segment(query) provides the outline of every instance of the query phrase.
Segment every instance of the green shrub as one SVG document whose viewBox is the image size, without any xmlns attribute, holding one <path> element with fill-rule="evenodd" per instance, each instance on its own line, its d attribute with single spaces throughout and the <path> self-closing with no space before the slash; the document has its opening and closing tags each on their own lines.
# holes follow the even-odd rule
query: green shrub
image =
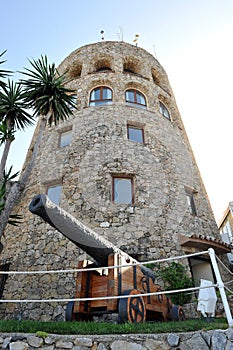
<svg viewBox="0 0 233 350">
<path fill-rule="evenodd" d="M 165 286 L 165 290 L 170 291 L 168 290 L 173 290 L 189 288 L 193 287 L 194 285 L 192 278 L 188 276 L 186 268 L 181 264 L 179 263 L 173 262 L 167 267 L 159 270 L 158 273 L 162 278 L 164 282 Z M 192 296 L 191 292 L 189 295 L 187 292 L 182 292 L 180 293 L 176 293 L 169 295 L 173 303 L 178 305 L 182 305 L 191 301 Z"/>
</svg>

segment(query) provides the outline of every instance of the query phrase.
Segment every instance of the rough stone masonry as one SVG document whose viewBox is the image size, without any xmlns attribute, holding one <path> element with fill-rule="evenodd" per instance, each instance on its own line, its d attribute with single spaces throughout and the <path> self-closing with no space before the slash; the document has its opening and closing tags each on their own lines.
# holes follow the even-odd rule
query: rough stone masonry
<svg viewBox="0 0 233 350">
<path fill-rule="evenodd" d="M 197 166 L 165 71 L 156 58 L 142 48 L 122 42 L 103 42 L 82 46 L 70 54 L 59 66 L 59 72 L 67 72 L 67 86 L 74 89 L 77 94 L 77 108 L 70 119 L 57 125 L 47 126 L 41 142 L 38 156 L 28 184 L 14 212 L 23 216 L 23 223 L 18 227 L 7 227 L 1 259 L 11 259 L 10 269 L 25 271 L 75 268 L 80 259 L 86 258 L 86 254 L 59 233 L 29 212 L 28 206 L 32 198 L 39 193 L 47 193 L 50 188 L 61 190 L 59 205 L 79 220 L 105 238 L 140 261 L 163 258 L 195 251 L 199 248 L 180 246 L 179 235 L 202 235 L 214 239 L 218 238 L 218 231 L 206 192 Z M 73 298 L 75 291 L 75 274 L 11 275 L 6 282 L 3 294 L 3 299 Z M 0 315 L 5 318 L 17 318 L 43 320 L 63 320 L 65 303 L 37 303 L 31 302 L 0 304 Z M 119 181 L 124 180 L 130 193 L 118 203 L 115 197 L 114 178 Z M 40 124 L 39 120 L 25 162 L 29 160 Z M 131 131 L 144 136 L 141 140 L 130 137 Z M 64 147 L 61 142 L 64 136 L 70 139 Z M 189 268 L 188 260 L 184 259 L 183 263 Z M 187 199 L 194 200 L 189 206 Z"/>
</svg>

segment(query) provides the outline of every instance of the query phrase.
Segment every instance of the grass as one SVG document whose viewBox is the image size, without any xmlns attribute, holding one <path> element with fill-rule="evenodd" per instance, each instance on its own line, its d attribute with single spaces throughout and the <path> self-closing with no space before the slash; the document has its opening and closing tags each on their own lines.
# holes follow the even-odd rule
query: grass
<svg viewBox="0 0 233 350">
<path fill-rule="evenodd" d="M 43 332 L 57 334 L 77 334 L 87 335 L 116 334 L 127 334 L 132 333 L 136 334 L 143 333 L 149 334 L 150 333 L 170 333 L 217 329 L 227 329 L 228 325 L 225 319 L 214 319 L 214 322 L 208 323 L 202 319 L 197 319 L 195 320 L 190 320 L 179 322 L 149 322 L 142 324 L 132 324 L 128 323 L 122 324 L 86 322 L 45 322 L 22 320 L 24 321 L 8 320 L 0 320 L 0 333 L 10 333 L 14 332 L 19 333 L 35 333 Z"/>
</svg>

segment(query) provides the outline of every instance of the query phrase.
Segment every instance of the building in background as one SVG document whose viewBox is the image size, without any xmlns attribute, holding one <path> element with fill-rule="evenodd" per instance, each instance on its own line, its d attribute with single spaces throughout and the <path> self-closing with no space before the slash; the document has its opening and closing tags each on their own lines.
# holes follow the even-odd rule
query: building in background
<svg viewBox="0 0 233 350">
<path fill-rule="evenodd" d="M 29 212 L 28 206 L 33 197 L 39 193 L 45 193 L 56 203 L 86 225 L 138 260 L 144 261 L 169 257 L 206 250 L 212 246 L 219 256 L 230 252 L 229 244 L 219 242 L 219 233 L 209 201 L 170 86 L 166 72 L 156 58 L 140 47 L 121 42 L 102 42 L 84 46 L 71 53 L 61 64 L 59 68 L 61 73 L 67 72 L 67 85 L 77 92 L 77 108 L 70 119 L 57 125 L 47 126 L 42 139 L 38 156 L 28 184 L 15 209 L 16 214 L 24 215 L 24 223 L 19 227 L 8 227 L 5 236 L 4 249 L 0 257 L 11 262 L 11 270 L 59 270 L 76 267 L 79 259 L 86 258 L 86 254 L 59 233 Z M 24 299 L 69 298 L 74 296 L 75 282 L 74 274 L 57 274 L 9 276 L 3 292 L 4 299 Z M 63 320 L 65 303 L 29 303 L 25 304 L 0 304 L 1 317 L 14 318 L 20 313 L 23 318 L 46 320 Z M 204 256 L 183 261 L 193 276 L 198 285 L 201 278 L 214 279 L 208 258 Z M 25 162 L 29 157 L 35 141 L 34 136 Z M 39 120 L 35 134 L 41 124 Z"/>
<path fill-rule="evenodd" d="M 228 244 L 232 244 L 233 242 L 233 202 L 229 202 L 229 204 L 219 224 L 220 236 L 221 234 L 222 241 Z M 227 256 L 230 264 L 233 265 L 233 255 L 232 253 L 228 253 Z"/>
</svg>

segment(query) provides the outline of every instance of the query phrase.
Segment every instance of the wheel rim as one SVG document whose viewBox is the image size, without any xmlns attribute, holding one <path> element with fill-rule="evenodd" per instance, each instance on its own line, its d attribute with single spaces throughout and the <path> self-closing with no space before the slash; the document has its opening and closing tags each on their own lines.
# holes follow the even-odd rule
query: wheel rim
<svg viewBox="0 0 233 350">
<path fill-rule="evenodd" d="M 121 322 L 125 322 L 129 321 L 131 323 L 142 323 L 145 321 L 146 317 L 146 311 L 144 301 L 142 297 L 141 296 L 137 296 L 135 295 L 140 294 L 138 290 L 134 289 L 133 290 L 129 290 L 124 292 L 124 296 L 125 295 L 130 297 L 128 297 L 120 299 L 119 304 L 119 317 Z"/>
<path fill-rule="evenodd" d="M 143 323 L 145 318 L 144 315 L 145 311 L 144 302 L 142 298 L 143 297 L 131 297 L 128 299 L 129 309 L 129 321 L 132 323 Z"/>
<path fill-rule="evenodd" d="M 171 316 L 172 320 L 177 321 L 183 321 L 187 318 L 185 318 L 185 314 L 183 308 L 181 306 L 173 305 L 172 308 L 171 312 Z"/>
</svg>

